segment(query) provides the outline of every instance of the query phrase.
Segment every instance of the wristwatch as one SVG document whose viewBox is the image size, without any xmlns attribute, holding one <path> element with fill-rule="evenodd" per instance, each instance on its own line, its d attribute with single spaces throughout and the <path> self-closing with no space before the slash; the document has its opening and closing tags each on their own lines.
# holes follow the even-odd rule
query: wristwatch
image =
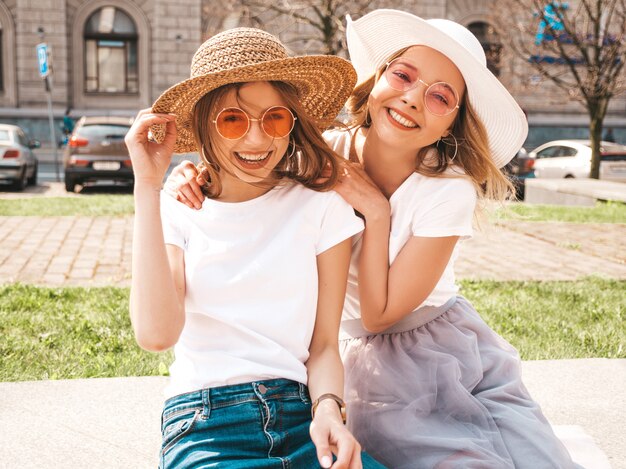
<svg viewBox="0 0 626 469">
<path fill-rule="evenodd" d="M 313 403 L 311 409 L 311 414 L 312 418 L 314 418 L 316 410 L 320 402 L 326 399 L 331 399 L 335 401 L 339 407 L 339 408 L 343 423 L 345 424 L 347 419 L 346 412 L 346 406 L 344 401 L 338 396 L 334 394 L 330 393 L 326 393 L 319 396 Z"/>
</svg>

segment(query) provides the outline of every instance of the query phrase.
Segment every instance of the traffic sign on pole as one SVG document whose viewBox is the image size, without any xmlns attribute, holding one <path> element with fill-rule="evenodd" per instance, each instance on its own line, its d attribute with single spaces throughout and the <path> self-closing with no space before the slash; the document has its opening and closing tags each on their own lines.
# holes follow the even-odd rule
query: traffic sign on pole
<svg viewBox="0 0 626 469">
<path fill-rule="evenodd" d="M 53 150 L 55 164 L 56 176 L 57 181 L 60 181 L 59 170 L 59 164 L 57 154 L 57 148 L 56 133 L 54 127 L 54 119 L 52 106 L 51 87 L 51 77 L 52 79 L 49 57 L 49 50 L 46 43 L 42 42 L 36 46 L 38 65 L 38 70 L 41 77 L 43 79 L 46 92 L 48 107 L 48 116 L 50 131 L 51 143 Z"/>
<path fill-rule="evenodd" d="M 38 66 L 40 77 L 44 78 L 48 76 L 50 71 L 49 67 L 48 56 L 48 47 L 46 43 L 41 43 L 36 46 L 38 61 Z"/>
</svg>

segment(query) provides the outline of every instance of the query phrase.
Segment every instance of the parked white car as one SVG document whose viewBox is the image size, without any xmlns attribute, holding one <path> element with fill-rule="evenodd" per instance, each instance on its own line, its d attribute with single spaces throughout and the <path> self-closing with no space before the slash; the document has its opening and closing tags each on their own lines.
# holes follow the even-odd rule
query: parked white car
<svg viewBox="0 0 626 469">
<path fill-rule="evenodd" d="M 540 178 L 589 178 L 591 162 L 591 144 L 589 140 L 558 140 L 545 143 L 529 153 L 529 157 L 534 158 L 535 177 Z M 600 179 L 626 182 L 626 146 L 608 142 L 601 142 Z"/>
<path fill-rule="evenodd" d="M 18 126 L 6 124 L 0 124 L 0 181 L 9 183 L 14 190 L 23 190 L 27 185 L 36 185 L 37 181 L 38 162 L 32 150 L 34 148 L 39 147 L 39 142 L 34 140 L 29 140 L 23 130 Z"/>
</svg>

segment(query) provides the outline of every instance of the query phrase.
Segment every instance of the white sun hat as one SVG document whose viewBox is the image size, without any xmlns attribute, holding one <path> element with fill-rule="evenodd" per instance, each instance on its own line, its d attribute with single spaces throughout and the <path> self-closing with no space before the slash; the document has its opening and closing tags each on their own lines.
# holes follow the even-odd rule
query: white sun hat
<svg viewBox="0 0 626 469">
<path fill-rule="evenodd" d="M 394 53 L 409 46 L 420 45 L 427 46 L 440 52 L 449 58 L 456 66 L 463 76 L 469 101 L 487 131 L 493 161 L 499 167 L 506 165 L 515 155 L 524 143 L 528 133 L 527 120 L 522 110 L 508 91 L 487 68 L 485 54 L 479 41 L 469 30 L 457 23 L 446 19 L 434 19 L 426 20 L 406 12 L 388 9 L 378 9 L 354 21 L 347 14 L 347 43 L 351 61 L 358 74 L 358 84 L 363 83 L 374 75 Z"/>
</svg>

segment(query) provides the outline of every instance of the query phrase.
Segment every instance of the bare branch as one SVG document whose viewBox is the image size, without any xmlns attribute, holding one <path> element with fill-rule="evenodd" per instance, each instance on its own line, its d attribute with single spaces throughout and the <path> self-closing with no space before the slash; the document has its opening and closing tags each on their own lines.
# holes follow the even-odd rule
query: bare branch
<svg viewBox="0 0 626 469">
<path fill-rule="evenodd" d="M 599 177 L 599 144 L 603 122 L 611 98 L 626 91 L 626 79 L 624 72 L 626 60 L 626 0 L 577 0 L 575 9 L 569 9 L 566 4 L 556 0 L 498 0 L 494 16 L 494 21 L 503 41 L 514 55 L 523 60 L 543 79 L 549 81 L 562 90 L 565 97 L 583 102 L 588 112 L 593 155 L 591 177 Z"/>
</svg>

